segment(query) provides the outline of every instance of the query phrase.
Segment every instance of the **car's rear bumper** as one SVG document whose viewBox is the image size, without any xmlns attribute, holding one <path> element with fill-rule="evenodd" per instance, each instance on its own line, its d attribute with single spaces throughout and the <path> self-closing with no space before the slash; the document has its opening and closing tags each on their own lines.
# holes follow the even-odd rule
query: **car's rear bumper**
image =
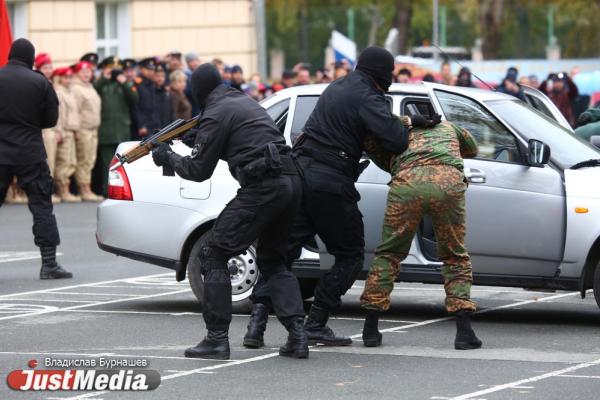
<svg viewBox="0 0 600 400">
<path fill-rule="evenodd" d="M 101 248 L 113 253 L 122 255 L 135 259 L 139 259 L 172 268 L 171 263 L 164 260 L 181 260 L 182 249 L 187 239 L 194 230 L 210 219 L 195 210 L 162 204 L 133 201 L 105 200 L 98 207 L 96 236 L 98 244 Z"/>
</svg>

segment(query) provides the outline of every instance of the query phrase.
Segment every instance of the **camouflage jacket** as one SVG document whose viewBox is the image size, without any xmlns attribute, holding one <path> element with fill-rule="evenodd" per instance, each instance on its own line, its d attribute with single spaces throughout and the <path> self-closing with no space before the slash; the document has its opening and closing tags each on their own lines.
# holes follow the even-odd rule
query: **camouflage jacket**
<svg viewBox="0 0 600 400">
<path fill-rule="evenodd" d="M 376 140 L 370 135 L 365 138 L 364 147 L 371 160 L 380 168 L 394 175 L 400 170 L 419 166 L 432 165 L 451 165 L 463 172 L 463 158 L 471 158 L 477 156 L 478 148 L 476 141 L 468 131 L 449 122 L 445 121 L 431 128 L 415 128 L 410 130 L 409 137 L 409 148 L 401 154 L 393 154 L 383 150 Z M 402 119 L 403 123 L 407 125 L 407 119 Z"/>
</svg>

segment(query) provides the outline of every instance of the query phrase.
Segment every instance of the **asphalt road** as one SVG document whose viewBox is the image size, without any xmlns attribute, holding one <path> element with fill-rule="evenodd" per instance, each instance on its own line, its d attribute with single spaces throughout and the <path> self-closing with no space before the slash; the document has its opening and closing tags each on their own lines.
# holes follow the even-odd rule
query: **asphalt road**
<svg viewBox="0 0 600 400">
<path fill-rule="evenodd" d="M 505 399 L 597 399 L 600 387 L 600 312 L 591 295 L 583 301 L 573 292 L 532 292 L 514 288 L 475 287 L 473 294 L 481 309 L 474 321 L 474 327 L 484 343 L 483 349 L 472 351 L 453 351 L 454 322 L 444 314 L 442 286 L 400 283 L 394 293 L 393 308 L 384 318 L 384 346 L 377 348 L 364 348 L 360 339 L 363 317 L 357 301 L 363 282 L 358 282 L 345 298 L 343 308 L 329 323 L 338 332 L 355 337 L 354 346 L 339 348 L 312 348 L 309 360 L 294 360 L 277 357 L 277 347 L 285 341 L 286 333 L 274 317 L 269 320 L 265 349 L 248 350 L 240 346 L 248 316 L 234 316 L 231 331 L 232 359 L 228 361 L 195 360 L 183 358 L 183 349 L 201 340 L 204 330 L 197 304 L 187 282 L 175 283 L 173 272 L 104 253 L 95 244 L 95 204 L 57 205 L 56 212 L 62 237 L 59 261 L 76 275 L 69 281 L 41 281 L 37 279 L 40 262 L 31 237 L 31 218 L 26 207 L 10 205 L 0 208 L 0 373 L 3 383 L 11 370 L 25 369 L 29 360 L 76 358 L 146 359 L 162 376 L 161 386 L 153 392 L 14 392 L 4 383 L 0 384 L 0 399 L 256 399 Z"/>
</svg>

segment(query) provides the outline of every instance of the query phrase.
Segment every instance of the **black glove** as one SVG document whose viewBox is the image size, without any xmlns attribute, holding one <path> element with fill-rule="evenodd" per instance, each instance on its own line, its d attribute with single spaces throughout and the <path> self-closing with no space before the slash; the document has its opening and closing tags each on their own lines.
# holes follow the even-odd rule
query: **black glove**
<svg viewBox="0 0 600 400">
<path fill-rule="evenodd" d="M 160 142 L 153 142 L 152 153 L 152 157 L 155 164 L 160 167 L 163 166 L 168 165 L 169 157 L 173 152 L 168 144 Z"/>
<path fill-rule="evenodd" d="M 191 148 L 195 146 L 196 137 L 200 130 L 196 129 L 189 129 L 183 136 L 182 134 L 181 140 L 185 145 Z"/>
<path fill-rule="evenodd" d="M 592 119 L 589 113 L 585 112 L 584 112 L 577 118 L 576 123 L 576 127 L 580 127 L 592 122 Z"/>
<path fill-rule="evenodd" d="M 411 116 L 411 120 L 413 128 L 414 127 L 425 128 L 429 128 L 434 126 L 440 123 L 441 121 L 441 117 L 438 113 L 433 115 L 431 120 L 427 119 L 421 115 L 419 114 L 417 115 Z"/>
</svg>

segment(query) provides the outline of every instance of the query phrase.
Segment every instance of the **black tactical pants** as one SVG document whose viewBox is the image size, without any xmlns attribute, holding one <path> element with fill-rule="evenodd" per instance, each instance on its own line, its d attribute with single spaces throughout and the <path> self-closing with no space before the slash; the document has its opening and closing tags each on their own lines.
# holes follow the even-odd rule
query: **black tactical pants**
<svg viewBox="0 0 600 400">
<path fill-rule="evenodd" d="M 315 291 L 315 305 L 332 311 L 341 305 L 341 298 L 354 283 L 363 266 L 364 254 L 364 228 L 361 214 L 358 208 L 359 194 L 354 185 L 354 178 L 340 172 L 324 163 L 317 162 L 312 158 L 299 155 L 296 160 L 303 173 L 303 201 L 295 221 L 288 248 L 286 265 L 290 270 L 294 260 L 300 256 L 302 248 L 317 233 L 326 246 L 328 253 L 335 257 L 335 263 L 331 268 L 319 281 Z M 271 291 L 265 280 L 260 276 L 253 290 L 252 301 L 270 305 L 269 295 Z"/>
<path fill-rule="evenodd" d="M 59 245 L 60 241 L 56 220 L 53 211 L 53 207 L 51 199 L 53 188 L 53 180 L 50 174 L 49 168 L 46 162 L 16 166 L 10 165 L 0 165 L 0 206 L 3 204 L 9 187 L 14 177 L 16 177 L 18 185 L 24 190 L 28 197 L 28 207 L 33 216 L 33 232 L 35 244 L 39 247 L 50 247 Z"/>
<path fill-rule="evenodd" d="M 228 203 L 217 219 L 213 227 L 212 234 L 201 254 L 204 278 L 203 316 L 208 330 L 227 330 L 231 320 L 231 282 L 227 262 L 230 258 L 243 252 L 258 239 L 257 250 L 257 262 L 259 270 L 269 284 L 273 307 L 279 319 L 304 315 L 301 295 L 297 279 L 285 264 L 288 239 L 292 229 L 293 222 L 301 201 L 302 187 L 299 175 L 282 175 L 275 178 L 267 178 L 258 183 L 249 185 L 239 189 L 235 198 Z"/>
</svg>

